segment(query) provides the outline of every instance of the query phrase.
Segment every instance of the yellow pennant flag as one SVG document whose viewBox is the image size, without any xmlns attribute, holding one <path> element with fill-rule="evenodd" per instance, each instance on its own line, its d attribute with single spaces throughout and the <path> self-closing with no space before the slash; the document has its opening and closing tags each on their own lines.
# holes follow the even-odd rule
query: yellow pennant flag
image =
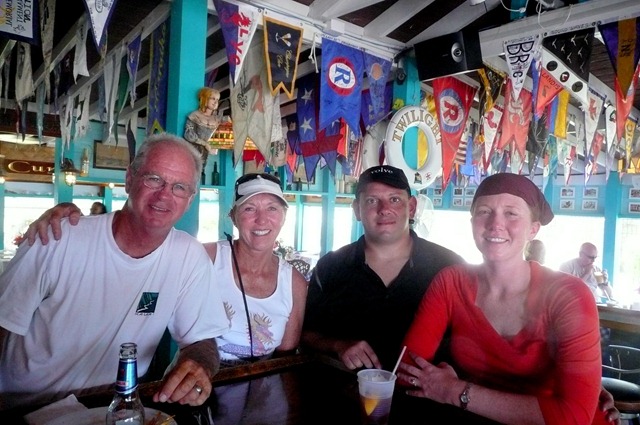
<svg viewBox="0 0 640 425">
<path fill-rule="evenodd" d="M 567 112 L 569 101 L 570 95 L 567 90 L 563 89 L 558 95 L 558 104 L 556 118 L 555 117 L 554 135 L 559 138 L 563 139 L 567 139 Z"/>
</svg>

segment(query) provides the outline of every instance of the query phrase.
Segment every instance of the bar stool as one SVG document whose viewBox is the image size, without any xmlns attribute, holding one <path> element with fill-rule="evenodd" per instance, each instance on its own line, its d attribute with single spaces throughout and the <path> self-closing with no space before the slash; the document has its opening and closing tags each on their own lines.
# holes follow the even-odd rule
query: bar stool
<svg viewBox="0 0 640 425">
<path fill-rule="evenodd" d="M 609 364 L 603 364 L 603 369 L 609 372 L 610 376 L 606 376 L 602 378 L 602 386 L 613 395 L 615 407 L 620 411 L 620 416 L 622 425 L 640 425 L 640 385 L 623 379 L 623 375 L 640 374 L 640 368 L 629 368 L 624 366 L 629 364 L 636 365 L 640 362 L 640 350 L 632 347 L 616 345 L 609 345 L 606 350 Z"/>
</svg>

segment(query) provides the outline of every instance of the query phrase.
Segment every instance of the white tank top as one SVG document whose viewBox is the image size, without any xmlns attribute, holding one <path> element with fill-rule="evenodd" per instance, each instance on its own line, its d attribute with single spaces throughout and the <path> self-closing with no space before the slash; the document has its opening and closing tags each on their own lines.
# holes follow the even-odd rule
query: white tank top
<svg viewBox="0 0 640 425">
<path fill-rule="evenodd" d="M 259 357 L 270 355 L 281 343 L 293 306 L 292 285 L 292 266 L 284 260 L 280 258 L 278 271 L 277 284 L 275 291 L 268 298 L 255 298 L 247 295 L 246 299 L 251 320 L 251 329 L 253 337 L 253 355 Z M 214 263 L 214 268 L 230 330 L 226 333 L 216 338 L 221 359 L 230 361 L 251 357 L 249 330 L 241 291 L 234 281 L 233 271 L 234 267 L 229 241 L 218 241 L 216 259 Z"/>
</svg>

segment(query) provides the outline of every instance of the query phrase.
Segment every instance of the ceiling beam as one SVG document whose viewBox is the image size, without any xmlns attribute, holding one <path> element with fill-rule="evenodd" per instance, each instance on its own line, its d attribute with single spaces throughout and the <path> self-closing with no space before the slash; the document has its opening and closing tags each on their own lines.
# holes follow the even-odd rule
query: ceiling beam
<svg viewBox="0 0 640 425">
<path fill-rule="evenodd" d="M 584 2 L 570 5 L 566 7 L 545 12 L 539 15 L 529 17 L 503 25 L 499 27 L 486 30 L 479 33 L 483 58 L 501 55 L 504 53 L 504 42 L 527 36 L 538 35 L 544 36 L 574 31 L 586 26 L 596 24 L 602 24 L 640 16 L 640 0 L 591 0 Z"/>
<path fill-rule="evenodd" d="M 381 0 L 351 0 L 347 1 L 341 0 L 314 0 L 309 9 L 309 15 L 311 18 L 325 20 L 337 18 L 350 13 L 383 1 Z"/>
<path fill-rule="evenodd" d="M 490 11 L 501 5 L 501 0 L 487 0 L 480 4 L 472 5 L 468 2 L 463 3 L 444 17 L 432 25 L 427 28 L 406 44 L 410 45 L 446 34 L 448 34 L 459 31 L 472 23 Z"/>
<path fill-rule="evenodd" d="M 399 0 L 384 12 L 377 17 L 364 27 L 364 35 L 372 37 L 386 36 L 394 30 L 402 25 L 406 21 L 408 16 L 413 16 L 434 2 L 434 0 Z"/>
</svg>

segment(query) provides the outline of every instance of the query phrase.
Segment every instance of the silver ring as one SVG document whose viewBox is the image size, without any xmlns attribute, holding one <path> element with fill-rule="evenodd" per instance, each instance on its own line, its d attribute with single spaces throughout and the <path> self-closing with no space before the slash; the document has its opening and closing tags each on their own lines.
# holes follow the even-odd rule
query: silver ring
<svg viewBox="0 0 640 425">
<path fill-rule="evenodd" d="M 199 395 L 202 394 L 203 389 L 199 385 L 195 385 L 194 388 L 194 389 Z"/>
<path fill-rule="evenodd" d="M 411 382 L 409 383 L 415 387 L 419 386 L 418 385 L 416 378 L 414 378 L 412 377 L 409 382 Z"/>
</svg>

